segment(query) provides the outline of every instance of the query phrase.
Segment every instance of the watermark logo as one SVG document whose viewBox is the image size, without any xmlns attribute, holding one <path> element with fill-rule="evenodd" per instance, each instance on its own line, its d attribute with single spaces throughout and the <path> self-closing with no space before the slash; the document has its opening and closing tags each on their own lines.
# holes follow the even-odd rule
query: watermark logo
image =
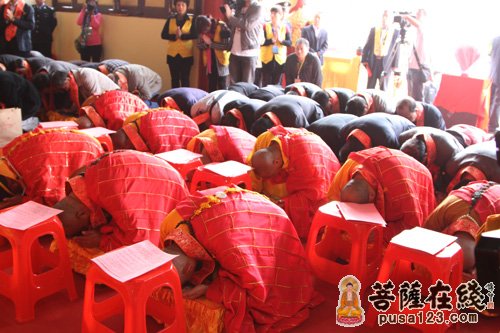
<svg viewBox="0 0 500 333">
<path fill-rule="evenodd" d="M 339 289 L 340 293 L 338 303 L 336 310 L 336 322 L 339 326 L 348 327 L 353 327 L 360 326 L 365 320 L 365 315 L 364 310 L 361 306 L 360 294 L 361 288 L 361 283 L 354 275 L 346 275 L 339 283 Z"/>
</svg>

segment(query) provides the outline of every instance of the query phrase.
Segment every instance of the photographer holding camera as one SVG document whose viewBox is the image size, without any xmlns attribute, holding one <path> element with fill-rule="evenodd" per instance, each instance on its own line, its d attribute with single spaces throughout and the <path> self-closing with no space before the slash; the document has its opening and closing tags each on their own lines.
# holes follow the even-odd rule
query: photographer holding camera
<svg viewBox="0 0 500 333">
<path fill-rule="evenodd" d="M 100 62 L 102 54 L 102 43 L 99 30 L 102 22 L 102 15 L 98 9 L 97 2 L 94 0 L 86 0 L 86 2 L 84 3 L 77 19 L 77 24 L 82 27 L 81 33 L 79 40 L 81 47 L 80 51 L 81 60 L 95 62 Z"/>
<path fill-rule="evenodd" d="M 263 24 L 261 7 L 256 0 L 237 0 L 235 1 L 227 0 L 221 10 L 224 14 L 231 32 L 231 38 L 232 44 L 229 68 L 231 84 L 239 82 L 246 82 L 253 83 L 255 78 L 255 70 L 260 51 L 260 37 L 262 34 Z M 233 8 L 235 11 L 233 15 Z"/>
<path fill-rule="evenodd" d="M 424 9 L 419 9 L 417 12 L 415 17 L 408 15 L 402 15 L 402 18 L 412 26 L 416 28 L 416 33 L 409 61 L 407 77 L 408 87 L 408 94 L 417 101 L 423 101 L 424 91 L 424 85 L 427 81 L 432 80 L 432 74 L 429 65 L 429 57 L 427 51 L 425 36 L 426 30 L 425 24 L 426 12 Z"/>
</svg>

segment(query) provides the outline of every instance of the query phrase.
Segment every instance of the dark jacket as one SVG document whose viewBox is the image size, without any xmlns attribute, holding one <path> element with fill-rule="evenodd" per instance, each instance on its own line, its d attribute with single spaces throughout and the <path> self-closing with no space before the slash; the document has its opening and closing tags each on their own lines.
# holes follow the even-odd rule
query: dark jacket
<svg viewBox="0 0 500 333">
<path fill-rule="evenodd" d="M 431 104 L 423 103 L 422 102 L 423 107 L 424 117 L 424 126 L 431 127 L 443 130 L 446 130 L 446 125 L 441 113 L 439 109 L 435 106 Z"/>
<path fill-rule="evenodd" d="M 301 32 L 301 36 L 309 41 L 310 47 L 310 52 L 317 52 L 320 61 L 322 65 L 324 61 L 323 54 L 327 51 L 328 47 L 328 34 L 326 30 L 320 27 L 319 33 L 317 38 L 315 32 L 313 25 L 312 24 L 303 28 Z"/>
<path fill-rule="evenodd" d="M 284 90 L 281 86 L 273 85 L 268 85 L 268 86 L 260 88 L 248 95 L 248 98 L 261 100 L 266 102 L 269 101 L 278 96 L 284 95 Z"/>
<path fill-rule="evenodd" d="M 41 102 L 39 94 L 34 85 L 29 81 L 17 74 L 7 71 L 0 71 L 0 103 L 4 104 L 6 108 L 20 108 L 22 112 L 22 120 L 35 116 L 40 108 Z"/>
<path fill-rule="evenodd" d="M 159 103 L 166 97 L 171 97 L 176 103 L 184 114 L 191 116 L 191 107 L 197 102 L 208 94 L 207 92 L 200 89 L 188 87 L 181 87 L 179 88 L 175 88 L 168 90 L 160 95 L 158 99 Z"/>
<path fill-rule="evenodd" d="M 355 115 L 338 113 L 337 114 L 333 114 L 320 119 L 309 125 L 306 129 L 320 136 L 331 149 L 335 154 L 338 158 L 340 149 L 345 143 L 345 139 L 341 135 L 341 129 L 349 122 L 357 118 Z"/>
<path fill-rule="evenodd" d="M 23 9 L 23 13 L 20 19 L 15 19 L 14 24 L 18 27 L 16 34 L 17 46 L 18 50 L 23 52 L 27 52 L 31 51 L 32 47 L 31 36 L 31 31 L 35 28 L 34 14 L 34 10 L 30 5 L 26 3 Z M 4 19 L 4 12 L 8 5 L 3 5 L 0 9 L 0 53 L 3 53 L 3 49 L 5 48 L 7 42 L 5 39 L 5 30 L 9 23 Z"/>
<path fill-rule="evenodd" d="M 247 129 L 250 129 L 253 124 L 255 114 L 259 108 L 260 108 L 267 102 L 257 99 L 239 99 L 231 102 L 225 105 L 223 110 L 224 114 L 221 120 L 221 124 L 224 124 L 225 117 L 229 117 L 228 112 L 233 109 L 238 109 L 241 113 Z"/>
<path fill-rule="evenodd" d="M 348 135 L 355 129 L 359 129 L 365 132 L 370 138 L 372 142 L 372 147 L 383 146 L 388 148 L 399 149 L 400 144 L 398 138 L 401 133 L 415 127 L 415 125 L 407 119 L 398 115 L 394 115 L 380 112 L 365 115 L 351 121 L 345 125 L 341 132 L 343 139 L 346 140 Z"/>
<path fill-rule="evenodd" d="M 400 30 L 395 28 L 392 38 L 391 43 L 389 47 L 387 55 L 383 57 L 383 70 L 386 72 L 390 72 L 391 68 L 394 68 L 398 62 L 399 54 L 399 49 L 396 49 L 397 45 L 396 43 L 400 34 Z M 368 63 L 369 67 L 373 70 L 376 58 L 374 52 L 375 32 L 375 28 L 371 28 L 367 41 L 363 49 L 362 62 Z M 393 52 L 395 52 L 392 61 L 391 61 L 390 57 Z"/>
<path fill-rule="evenodd" d="M 321 64 L 318 57 L 310 53 L 307 54 L 303 64 L 299 69 L 299 64 L 297 56 L 295 53 L 288 55 L 286 62 L 284 66 L 284 72 L 286 80 L 286 85 L 289 85 L 295 82 L 295 79 L 298 78 L 303 82 L 308 82 L 316 84 L 316 85 L 321 87 L 323 78 L 321 70 Z"/>
<path fill-rule="evenodd" d="M 270 101 L 257 110 L 255 114 L 255 121 L 250 132 L 256 136 L 267 126 L 262 126 L 262 120 L 260 119 L 265 113 L 270 112 L 274 113 L 279 119 L 282 125 L 285 127 L 306 128 L 311 123 L 323 118 L 323 112 L 318 103 L 306 97 L 290 95 L 285 95 L 283 96 L 279 96 Z"/>
<path fill-rule="evenodd" d="M 44 4 L 40 7 L 34 6 L 35 25 L 34 29 L 32 33 L 32 39 L 33 43 L 37 43 L 52 42 L 52 34 L 57 25 L 57 20 L 55 16 L 55 12 L 54 8 Z"/>
</svg>

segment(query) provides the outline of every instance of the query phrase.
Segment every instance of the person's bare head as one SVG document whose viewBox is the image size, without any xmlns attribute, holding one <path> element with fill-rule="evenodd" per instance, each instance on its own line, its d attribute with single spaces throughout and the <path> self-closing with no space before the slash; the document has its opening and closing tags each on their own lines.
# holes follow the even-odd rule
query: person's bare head
<svg viewBox="0 0 500 333">
<path fill-rule="evenodd" d="M 345 202 L 359 203 L 360 204 L 373 203 L 375 199 L 376 195 L 375 191 L 365 179 L 364 177 L 357 173 L 342 189 L 340 195 L 340 201 Z"/>
<path fill-rule="evenodd" d="M 319 28 L 321 23 L 321 14 L 322 16 L 321 12 L 316 12 L 313 19 L 313 23 L 314 27 Z"/>
<path fill-rule="evenodd" d="M 416 106 L 417 106 L 416 102 L 413 98 L 408 96 L 402 99 L 397 103 L 396 110 L 396 114 L 401 116 L 409 120 L 414 123 L 416 123 L 415 122 L 417 118 Z"/>
<path fill-rule="evenodd" d="M 367 101 L 361 96 L 355 95 L 349 99 L 346 105 L 346 108 L 345 113 L 351 114 L 355 115 L 359 117 L 364 115 L 367 114 L 369 106 L 368 105 Z"/>
<path fill-rule="evenodd" d="M 80 129 L 84 129 L 91 128 L 95 127 L 94 123 L 86 115 L 82 115 L 76 119 L 76 123 L 78 124 L 78 128 Z"/>
<path fill-rule="evenodd" d="M 263 178 L 271 178 L 279 173 L 283 165 L 283 160 L 279 146 L 277 143 L 272 143 L 269 147 L 258 150 L 254 153 L 251 160 L 251 164 L 254 169 L 255 174 Z"/>
<path fill-rule="evenodd" d="M 114 150 L 118 150 L 127 149 L 135 150 L 134 146 L 125 132 L 122 128 L 115 132 L 110 134 L 110 137 L 112 141 Z"/>
<path fill-rule="evenodd" d="M 165 252 L 174 255 L 178 255 L 173 259 L 173 263 L 178 273 L 181 284 L 182 285 L 188 282 L 192 277 L 195 272 L 197 263 L 195 259 L 188 257 L 177 244 L 173 242 L 169 242 L 164 249 Z"/>
<path fill-rule="evenodd" d="M 404 142 L 400 149 L 401 151 L 417 160 L 419 162 L 425 165 L 427 157 L 427 148 L 423 139 L 417 136 Z"/>
<path fill-rule="evenodd" d="M 64 211 L 58 215 L 64 229 L 66 237 L 70 238 L 79 235 L 82 231 L 87 230 L 90 226 L 90 209 L 81 202 L 74 194 L 75 193 L 71 193 L 64 198 L 53 206 L 55 208 Z"/>
<path fill-rule="evenodd" d="M 309 52 L 310 45 L 308 40 L 304 38 L 300 38 L 296 41 L 295 52 L 295 53 L 300 63 L 304 62 L 304 61 L 306 57 Z"/>
</svg>

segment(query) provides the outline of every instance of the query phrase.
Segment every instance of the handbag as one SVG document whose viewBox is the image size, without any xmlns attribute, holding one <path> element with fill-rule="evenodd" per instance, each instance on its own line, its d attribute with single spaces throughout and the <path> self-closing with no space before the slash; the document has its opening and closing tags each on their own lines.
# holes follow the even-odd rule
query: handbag
<svg viewBox="0 0 500 333">
<path fill-rule="evenodd" d="M 418 55 L 414 45 L 413 47 L 413 51 L 418 64 L 419 68 L 420 81 L 425 83 L 426 82 L 430 80 L 431 76 L 431 71 L 429 67 L 425 65 L 422 65 L 418 56 Z"/>
<path fill-rule="evenodd" d="M 80 35 L 75 39 L 74 43 L 76 51 L 80 54 L 81 54 L 84 47 L 84 45 L 82 45 L 82 41 L 83 41 L 82 35 Z"/>
</svg>

